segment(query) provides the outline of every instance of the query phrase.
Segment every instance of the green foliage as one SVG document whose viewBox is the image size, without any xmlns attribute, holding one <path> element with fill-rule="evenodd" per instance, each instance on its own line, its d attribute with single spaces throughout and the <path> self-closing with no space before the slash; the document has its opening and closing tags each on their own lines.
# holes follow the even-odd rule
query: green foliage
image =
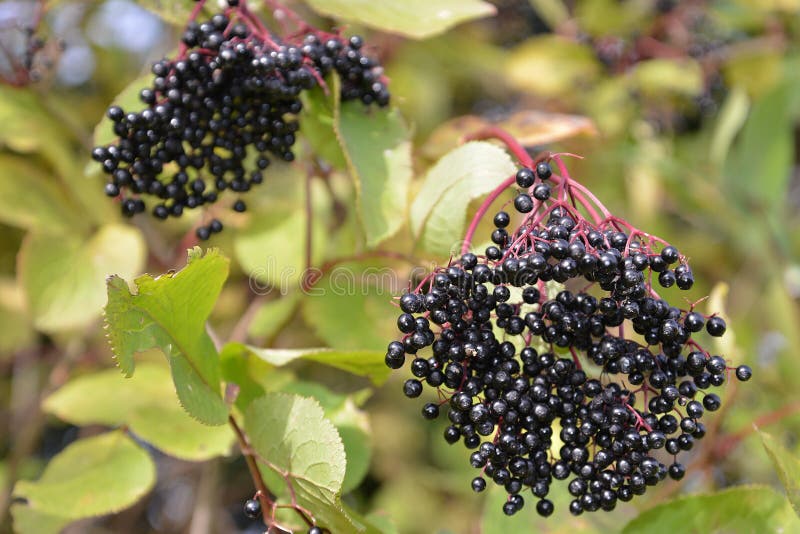
<svg viewBox="0 0 800 534">
<path fill-rule="evenodd" d="M 169 371 L 166 366 L 145 363 L 138 366 L 135 374 L 128 378 L 122 378 L 116 370 L 101 371 L 74 379 L 44 400 L 42 409 L 69 423 L 80 426 L 99 424 L 113 427 L 126 426 L 136 435 L 167 454 L 184 460 L 199 461 L 227 454 L 231 448 L 234 437 L 228 426 L 207 426 L 190 417 L 179 405 Z"/>
<path fill-rule="evenodd" d="M 269 301 L 260 306 L 249 326 L 248 333 L 251 337 L 272 339 L 285 325 L 296 311 L 299 304 L 299 295 L 296 293 L 292 293 Z"/>
<path fill-rule="evenodd" d="M 314 400 L 297 396 L 277 393 L 271 393 L 252 402 L 246 413 L 245 428 L 258 455 L 259 461 L 267 468 L 275 471 L 294 487 L 298 503 L 314 512 L 330 530 L 338 532 L 368 532 L 373 531 L 368 524 L 348 513 L 342 505 L 339 497 L 345 474 L 346 459 L 343 444 L 335 427 L 326 419 L 321 406 Z"/>
<path fill-rule="evenodd" d="M 105 310 L 108 337 L 120 368 L 127 377 L 134 373 L 134 353 L 151 348 L 160 348 L 169 361 L 178 397 L 186 411 L 201 422 L 212 425 L 225 424 L 229 412 L 221 396 L 219 358 L 213 342 L 205 330 L 205 321 L 211 312 L 228 273 L 228 261 L 215 250 L 210 250 L 203 256 L 199 247 L 189 252 L 188 265 L 180 271 L 155 278 L 145 274 L 134 281 L 135 289 L 132 293 L 124 279 L 112 276 L 108 282 L 108 303 Z"/>
<path fill-rule="evenodd" d="M 343 262 L 321 278 L 309 291 L 309 297 L 303 301 L 302 314 L 317 336 L 332 348 L 343 350 L 356 350 L 383 351 L 395 330 L 393 322 L 395 310 L 388 304 L 393 295 L 392 284 L 395 280 L 393 271 L 376 262 L 364 262 Z M 318 317 L 326 317 L 326 321 L 319 321 Z"/>
<path fill-rule="evenodd" d="M 85 230 L 86 220 L 80 216 L 75 207 L 69 200 L 65 201 L 65 191 L 58 183 L 54 183 L 43 169 L 28 162 L 25 158 L 0 153 L 0 221 L 21 228 L 56 234 L 68 231 Z"/>
<path fill-rule="evenodd" d="M 197 3 L 191 0 L 139 0 L 137 3 L 141 6 L 153 12 L 168 22 L 178 25 L 185 25 L 189 15 Z"/>
<path fill-rule="evenodd" d="M 592 83 L 599 76 L 599 66 L 591 51 L 587 46 L 554 35 L 533 38 L 519 45 L 509 56 L 506 66 L 506 75 L 510 84 L 519 90 L 547 97 L 551 97 L 562 94 L 577 85 L 585 86 Z M 531 73 L 548 73 L 548 76 L 536 76 Z"/>
<path fill-rule="evenodd" d="M 411 227 L 423 248 L 440 256 L 446 257 L 458 253 L 461 238 L 464 234 L 467 209 L 470 201 L 485 195 L 514 173 L 517 169 L 505 151 L 491 144 L 484 142 L 469 142 L 453 150 L 439 160 L 426 174 L 422 186 L 411 207 L 410 218 Z"/>
<path fill-rule="evenodd" d="M 644 512 L 625 526 L 622 534 L 648 533 L 701 532 L 715 533 L 786 532 L 797 531 L 800 527 L 800 521 L 783 495 L 766 486 L 739 486 L 708 495 L 695 495 L 683 497 L 658 505 Z"/>
<path fill-rule="evenodd" d="M 21 481 L 14 487 L 14 497 L 26 499 L 26 506 L 33 512 L 47 516 L 46 521 L 53 524 L 63 520 L 71 520 L 114 512 L 132 505 L 153 487 L 156 475 L 155 466 L 148 454 L 121 430 L 74 442 L 51 461 L 37 482 Z M 29 524 L 30 515 L 23 512 L 23 522 Z"/>
<path fill-rule="evenodd" d="M 129 278 L 140 271 L 144 262 L 145 244 L 139 232 L 128 226 L 110 224 L 103 227 L 87 240 L 76 234 L 63 235 L 46 233 L 32 233 L 27 236 L 20 251 L 19 262 L 19 274 L 35 327 L 48 332 L 78 328 L 87 325 L 99 316 L 105 299 L 103 282 L 108 275 L 116 274 Z"/>
<path fill-rule="evenodd" d="M 308 0 L 309 5 L 324 15 L 347 21 L 361 23 L 377 29 L 419 39 L 429 37 L 443 32 L 455 25 L 467 20 L 487 16 L 495 12 L 495 8 L 487 2 L 479 0 L 409 0 L 400 5 L 390 2 L 375 2 L 367 0 L 346 1 L 342 0 Z"/>
<path fill-rule="evenodd" d="M 789 452 L 783 445 L 770 434 L 763 432 L 759 432 L 764 447 L 786 491 L 789 501 L 797 514 L 800 515 L 800 460 Z"/>
<path fill-rule="evenodd" d="M 227 344 L 223 351 L 228 358 L 235 354 L 239 356 L 253 355 L 272 365 L 280 367 L 299 359 L 317 362 L 337 368 L 355 375 L 368 377 L 376 385 L 382 384 L 388 377 L 391 370 L 387 368 L 384 362 L 384 351 L 352 350 L 353 351 L 322 348 L 288 349 L 262 349 L 237 343 Z"/>
<path fill-rule="evenodd" d="M 407 127 L 396 109 L 388 111 L 376 110 L 367 115 L 359 103 L 347 103 L 342 106 L 335 122 L 335 129 L 356 187 L 358 208 L 368 246 L 374 246 L 396 232 L 403 223 L 402 214 L 406 212 L 408 188 L 412 175 L 411 146 Z M 371 150 L 362 150 L 368 145 Z"/>
</svg>

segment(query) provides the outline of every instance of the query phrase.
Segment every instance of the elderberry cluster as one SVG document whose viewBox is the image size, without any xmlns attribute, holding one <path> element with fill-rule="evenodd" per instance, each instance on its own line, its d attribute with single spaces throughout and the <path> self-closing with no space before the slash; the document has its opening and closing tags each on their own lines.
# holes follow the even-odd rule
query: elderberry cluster
<svg viewBox="0 0 800 534">
<path fill-rule="evenodd" d="M 94 147 L 92 156 L 111 179 L 105 186 L 107 196 L 119 197 L 122 213 L 128 217 L 146 210 L 145 197 L 155 200 L 151 213 L 158 219 L 180 216 L 184 211 L 215 202 L 225 189 L 241 194 L 264 182 L 263 172 L 274 158 L 291 162 L 298 128 L 297 115 L 302 108 L 300 92 L 316 87 L 328 73 L 335 70 L 342 79 L 341 99 L 386 106 L 390 100 L 380 65 L 362 53 L 363 40 L 357 36 L 344 40 L 336 36 L 322 37 L 310 32 L 298 42 L 284 41 L 260 28 L 222 14 L 216 14 L 208 22 L 189 22 L 182 39 L 183 51 L 176 60 L 161 60 L 152 65 L 153 83 L 141 91 L 140 98 L 146 107 L 140 112 L 127 111 L 118 106 L 111 106 L 107 112 L 118 140 L 111 145 Z M 205 239 L 223 227 L 215 218 L 210 224 L 197 230 L 198 238 Z M 237 199 L 232 207 L 236 211 L 246 211 L 244 200 Z"/>
<path fill-rule="evenodd" d="M 711 336 L 722 336 L 727 326 L 722 318 L 679 309 L 657 295 L 650 282 L 654 276 L 662 287 L 690 288 L 694 281 L 691 269 L 677 249 L 614 218 L 590 222 L 567 202 L 550 200 L 552 169 L 545 163 L 518 171 L 515 179 L 521 191 L 512 203 L 522 216 L 520 224 L 510 231 L 512 216 L 503 210 L 495 215 L 491 244 L 480 257 L 468 251 L 446 268 L 438 269 L 398 300 L 402 313 L 396 321 L 403 339 L 389 343 L 385 361 L 391 369 L 401 368 L 409 357 L 412 376 L 402 385 L 406 397 L 419 398 L 426 384 L 437 391 L 439 401 L 425 403 L 422 417 L 435 420 L 443 411 L 450 423 L 443 434 L 447 443 L 461 442 L 472 451 L 469 462 L 482 473 L 471 482 L 475 492 L 483 491 L 491 480 L 509 493 L 502 510 L 510 516 L 522 508 L 529 493 L 539 514 L 549 517 L 555 507 L 547 497 L 554 480 L 565 480 L 571 496 L 570 511 L 577 516 L 585 511 L 613 510 L 619 501 L 628 501 L 669 476 L 678 481 L 686 472 L 677 457 L 705 435 L 703 413 L 719 410 L 721 398 L 707 388 L 722 385 L 732 372 L 742 382 L 752 377 L 749 367 L 730 368 L 724 358 L 705 351 L 693 337 L 702 331 Z"/>
</svg>

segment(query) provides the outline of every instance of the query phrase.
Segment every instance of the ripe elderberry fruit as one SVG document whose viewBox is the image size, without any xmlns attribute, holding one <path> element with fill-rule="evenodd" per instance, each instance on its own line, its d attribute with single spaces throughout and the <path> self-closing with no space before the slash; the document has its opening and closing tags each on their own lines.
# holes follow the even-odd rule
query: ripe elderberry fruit
<svg viewBox="0 0 800 534">
<path fill-rule="evenodd" d="M 245 502 L 244 507 L 244 512 L 247 517 L 251 519 L 257 519 L 261 514 L 261 506 L 260 502 L 256 499 L 250 499 Z"/>
<path fill-rule="evenodd" d="M 533 189 L 534 200 L 523 191 L 512 202 L 522 221 L 513 229 L 508 212 L 500 211 L 493 218 L 492 244 L 480 256 L 467 250 L 447 267 L 435 269 L 416 289 L 400 296 L 397 325 L 401 338 L 388 344 L 386 364 L 393 369 L 401 368 L 410 356 L 412 377 L 405 381 L 402 392 L 411 399 L 423 396 L 426 387 L 435 389 L 437 402 L 425 402 L 421 413 L 426 420 L 445 416 L 450 422 L 443 435 L 450 445 L 461 441 L 469 451 L 469 464 L 483 472 L 470 483 L 475 492 L 483 492 L 489 482 L 502 486 L 509 496 L 502 509 L 507 516 L 519 512 L 531 494 L 540 516 L 551 516 L 555 507 L 547 497 L 554 481 L 563 481 L 573 498 L 568 508 L 572 514 L 613 510 L 618 502 L 627 502 L 668 477 L 679 481 L 686 473 L 677 457 L 706 435 L 701 419 L 720 408 L 721 399 L 708 388 L 724 384 L 732 370 L 723 357 L 710 355 L 692 336 L 704 330 L 713 337 L 725 334 L 725 322 L 718 316 L 705 317 L 692 309 L 684 310 L 659 297 L 650 280 L 688 290 L 694 281 L 686 261 L 676 248 L 613 217 L 600 218 L 607 208 L 579 210 L 578 205 L 555 199 L 586 198 L 582 189 L 563 191 L 574 186 L 569 177 L 554 175 L 548 164 L 524 165 L 515 176 L 516 186 Z M 745 382 L 753 374 L 748 366 L 735 367 L 735 378 Z M 583 366 L 589 362 L 601 372 L 591 377 Z M 553 451 L 554 435 L 562 446 Z M 665 465 L 665 453 L 673 458 Z"/>
<path fill-rule="evenodd" d="M 203 22 L 189 21 L 183 34 L 181 51 L 176 59 L 164 59 L 152 64 L 152 85 L 141 90 L 140 99 L 145 107 L 140 111 L 130 111 L 114 105 L 106 112 L 117 140 L 109 145 L 95 147 L 91 154 L 109 177 L 104 192 L 110 197 L 118 197 L 123 215 L 130 216 L 146 211 L 148 202 L 153 202 L 152 215 L 159 219 L 181 216 L 185 211 L 215 203 L 225 190 L 239 196 L 264 182 L 263 172 L 274 158 L 291 162 L 294 158 L 293 147 L 299 127 L 297 116 L 302 107 L 300 94 L 319 85 L 328 73 L 336 71 L 341 79 L 341 99 L 387 106 L 389 96 L 381 66 L 362 52 L 363 40 L 356 36 L 346 39 L 312 29 L 307 34 L 283 39 L 270 33 L 236 2 L 231 2 L 230 16 L 220 13 Z M 206 239 L 223 228 L 217 221 L 197 230 L 197 238 Z M 247 209 L 243 201 L 235 200 L 233 210 L 241 212 Z"/>
</svg>

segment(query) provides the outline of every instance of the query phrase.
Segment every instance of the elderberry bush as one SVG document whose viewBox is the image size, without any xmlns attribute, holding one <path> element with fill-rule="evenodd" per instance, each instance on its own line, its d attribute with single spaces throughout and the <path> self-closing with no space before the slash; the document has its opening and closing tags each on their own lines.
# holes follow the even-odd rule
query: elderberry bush
<svg viewBox="0 0 800 534">
<path fill-rule="evenodd" d="M 111 144 L 94 148 L 91 154 L 109 177 L 104 192 L 110 197 L 119 198 L 122 214 L 131 216 L 147 210 L 146 199 L 154 203 L 150 211 L 157 218 L 179 217 L 184 211 L 216 202 L 226 189 L 241 195 L 264 181 L 264 171 L 274 158 L 286 161 L 294 160 L 293 147 L 299 127 L 297 117 L 302 107 L 300 94 L 321 84 L 328 73 L 336 71 L 341 78 L 341 96 L 343 100 L 359 100 L 366 104 L 388 105 L 389 95 L 380 64 L 362 53 L 363 41 L 358 35 L 346 39 L 319 31 L 310 31 L 300 38 L 282 40 L 253 21 L 252 14 L 238 11 L 238 2 L 229 2 L 233 10 L 231 16 L 220 13 L 203 22 L 189 22 L 183 35 L 181 52 L 175 60 L 164 59 L 152 64 L 153 84 L 141 91 L 140 98 L 145 107 L 139 112 L 111 106 L 107 112 L 118 140 Z M 214 218 L 210 224 L 197 229 L 197 236 L 202 240 L 222 230 L 222 223 Z M 231 207 L 240 212 L 246 209 L 244 201 L 238 198 Z"/>
<path fill-rule="evenodd" d="M 480 256 L 466 250 L 457 261 L 435 271 L 399 299 L 398 328 L 403 337 L 389 343 L 385 363 L 394 370 L 409 363 L 412 377 L 405 381 L 402 392 L 409 398 L 421 397 L 426 386 L 435 389 L 439 401 L 423 404 L 422 417 L 432 420 L 444 415 L 449 421 L 443 437 L 451 445 L 460 441 L 470 450 L 469 463 L 481 473 L 472 480 L 472 490 L 482 493 L 490 482 L 502 486 L 509 495 L 502 509 L 509 516 L 520 510 L 529 498 L 541 516 L 551 516 L 555 505 L 547 498 L 553 481 L 563 481 L 573 498 L 568 508 L 574 515 L 599 510 L 609 511 L 669 477 L 679 481 L 686 471 L 678 456 L 705 436 L 704 416 L 720 408 L 720 397 L 708 388 L 721 385 L 733 375 L 745 382 L 752 374 L 748 366 L 730 367 L 724 357 L 707 352 L 700 343 L 704 336 L 723 336 L 727 326 L 721 317 L 678 308 L 657 295 L 657 286 L 690 289 L 694 282 L 693 270 L 675 247 L 613 216 L 565 172 L 557 177 L 547 162 L 531 163 L 514 176 L 518 192 L 512 203 L 518 216 L 500 210 L 494 217 L 490 244 Z"/>
</svg>

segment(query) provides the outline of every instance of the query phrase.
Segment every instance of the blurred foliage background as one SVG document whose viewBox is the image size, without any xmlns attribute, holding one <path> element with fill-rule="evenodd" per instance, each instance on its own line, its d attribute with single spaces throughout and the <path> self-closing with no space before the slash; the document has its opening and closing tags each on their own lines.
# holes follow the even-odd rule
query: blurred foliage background
<svg viewBox="0 0 800 534">
<path fill-rule="evenodd" d="M 798 452 L 800 361 L 800 4 L 795 0 L 674 1 L 670 0 L 496 0 L 481 4 L 463 23 L 413 35 L 341 12 L 342 20 L 323 18 L 338 1 L 290 4 L 322 28 L 344 23 L 348 34 L 360 32 L 385 65 L 394 100 L 410 129 L 413 148 L 412 198 L 427 168 L 482 124 L 500 124 L 516 134 L 533 150 L 572 151 L 585 159 L 570 161 L 571 171 L 617 214 L 677 245 L 690 259 L 697 281 L 688 300 L 711 297 L 705 306 L 728 317 L 729 332 L 716 349 L 737 362 L 752 365 L 756 377 L 745 386 L 732 383 L 722 390 L 724 410 L 714 415 L 710 435 L 689 453 L 687 477 L 679 483 L 668 481 L 644 497 L 611 513 L 572 518 L 558 495 L 556 516 L 540 521 L 532 509 L 511 520 L 498 515 L 497 495 L 473 495 L 466 449 L 449 447 L 440 437 L 445 423 L 426 424 L 419 415 L 420 404 L 401 397 L 402 372 L 380 387 L 308 363 L 264 369 L 274 386 L 327 399 L 322 406 L 354 433 L 347 451 L 358 451 L 345 501 L 357 510 L 384 512 L 402 533 L 447 532 L 614 532 L 641 511 L 679 495 L 753 483 L 780 484 L 753 424 L 769 432 L 791 451 Z M 59 420 L 41 402 L 73 378 L 114 366 L 101 326 L 105 276 L 113 272 L 126 278 L 182 267 L 200 213 L 162 223 L 142 216 L 126 223 L 102 192 L 102 178 L 89 161 L 94 129 L 112 99 L 176 46 L 184 5 L 146 1 L 0 2 L 0 222 L 0 529 L 10 531 L 11 490 L 18 479 L 36 479 L 47 461 L 76 438 L 97 433 L 96 425 L 75 426 Z M 271 167 L 266 186 L 249 194 L 247 214 L 212 208 L 228 229 L 211 242 L 233 259 L 232 273 L 210 322 L 222 336 L 283 348 L 326 346 L 342 349 L 381 350 L 394 335 L 395 308 L 388 301 L 404 288 L 413 266 L 448 261 L 446 251 L 424 249 L 399 210 L 391 238 L 374 244 L 356 218 L 353 184 L 310 127 L 294 164 Z M 225 456 L 199 464 L 155 452 L 160 480 L 144 500 L 122 513 L 68 526 L 70 532 L 259 532 L 240 511 L 253 489 L 242 460 Z M 314 211 L 312 265 L 352 258 L 352 272 L 389 267 L 392 280 L 360 286 L 357 296 L 300 297 L 297 286 L 305 258 L 305 182 L 309 172 Z M 41 16 L 32 37 L 23 30 Z M 288 267 L 297 273 L 281 280 Z"/>
</svg>

